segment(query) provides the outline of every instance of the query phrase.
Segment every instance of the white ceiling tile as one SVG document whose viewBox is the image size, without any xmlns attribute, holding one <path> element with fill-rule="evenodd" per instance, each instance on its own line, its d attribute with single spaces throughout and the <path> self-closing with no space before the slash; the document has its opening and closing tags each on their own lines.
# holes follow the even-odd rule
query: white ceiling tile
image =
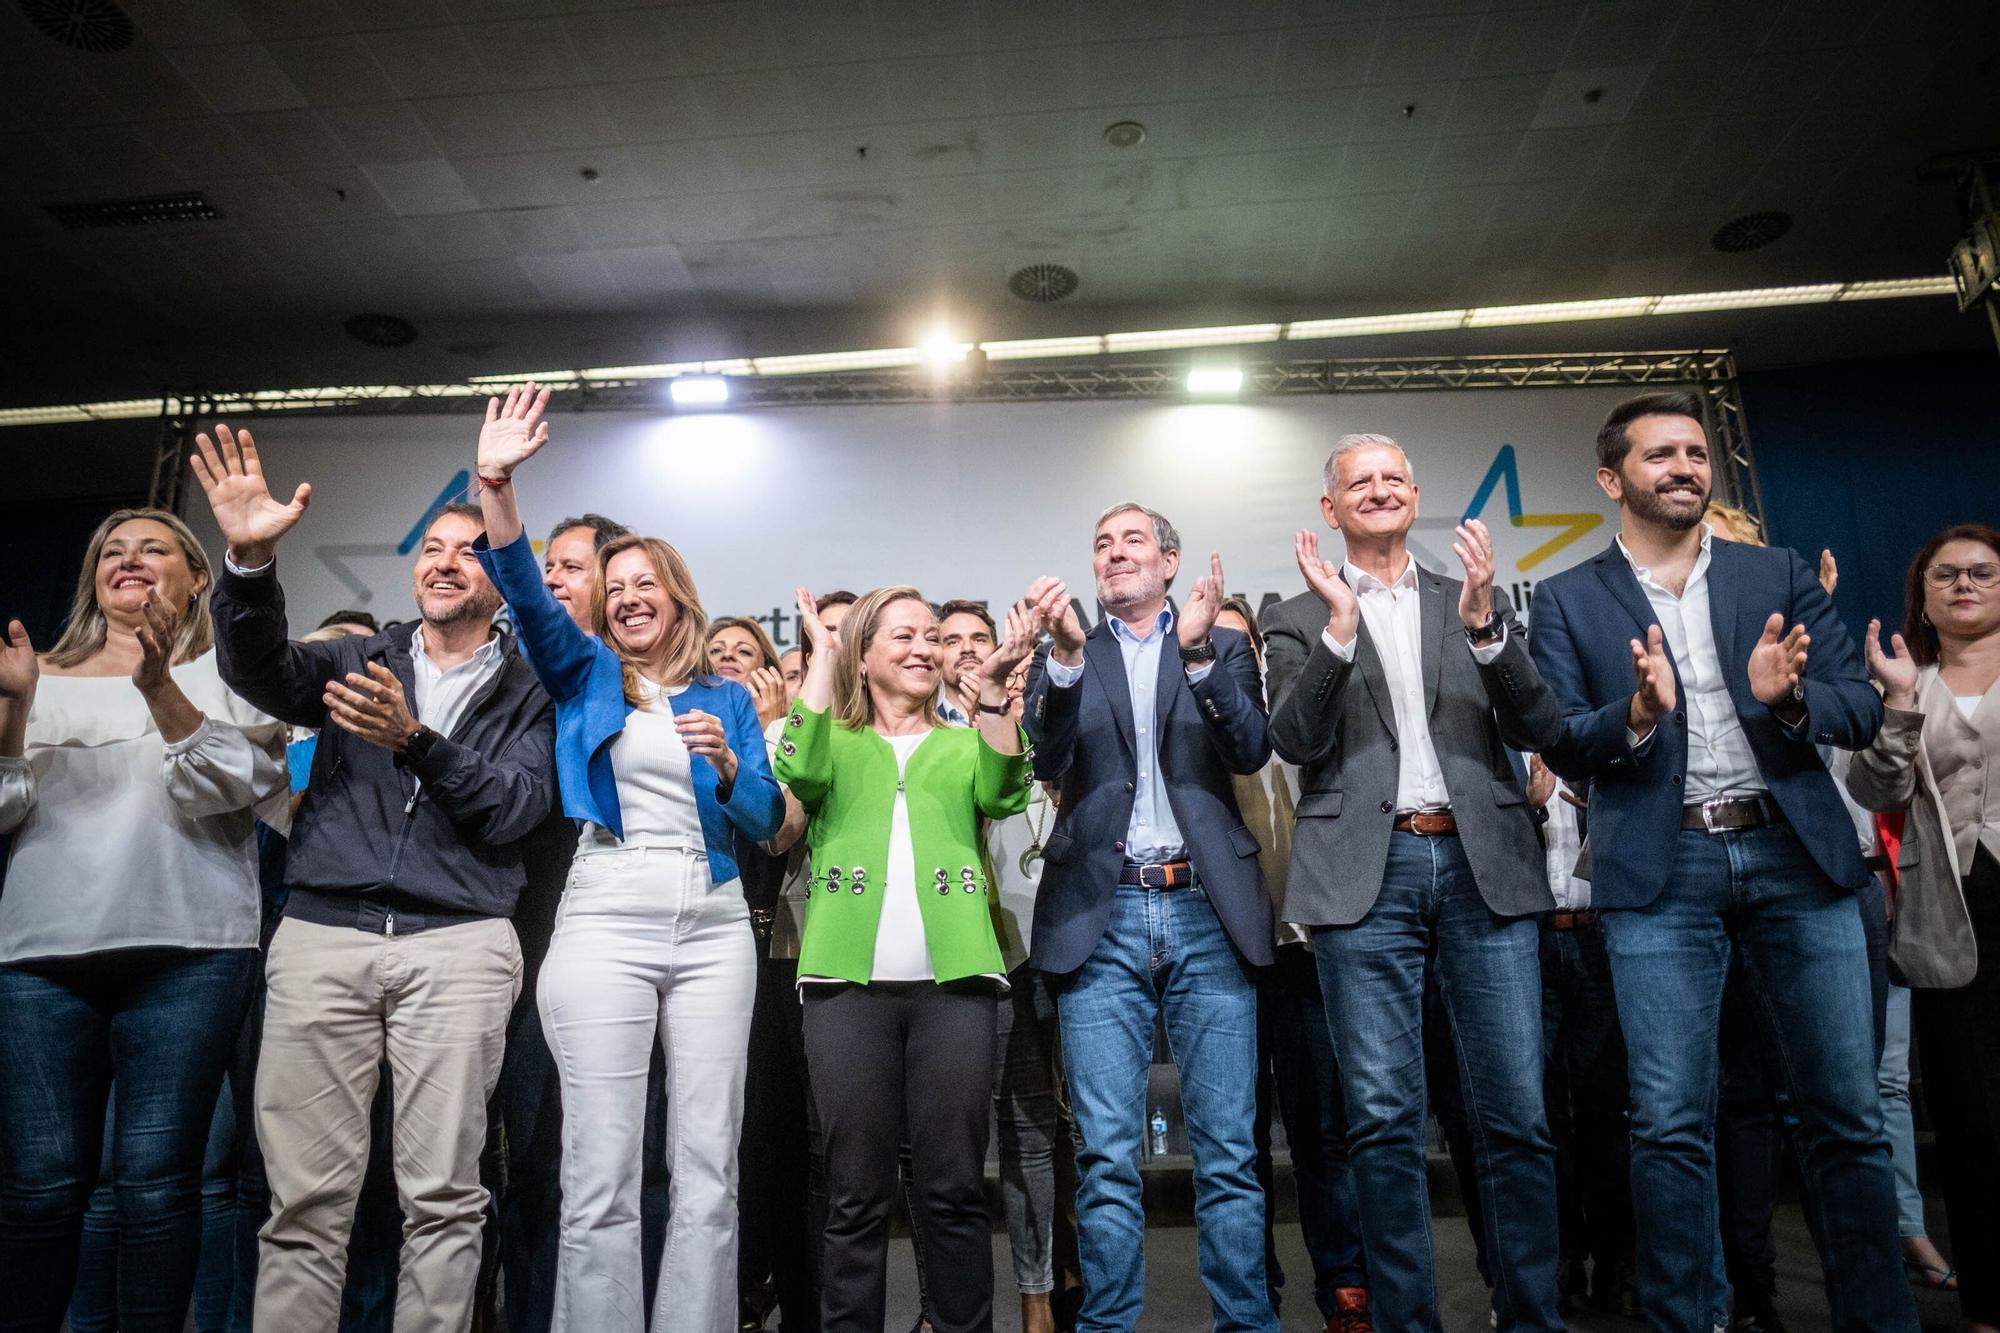
<svg viewBox="0 0 2000 1333">
<path fill-rule="evenodd" d="M 665 13 L 657 9 L 636 8 L 604 13 L 575 14 L 564 17 L 561 25 L 577 58 L 602 88 L 626 80 L 660 79 L 676 72 L 677 53 Z"/>
<path fill-rule="evenodd" d="M 969 54 L 979 50 L 979 18 L 976 0 L 872 0 L 876 46 L 883 57 Z"/>
<path fill-rule="evenodd" d="M 1502 182 L 1509 179 L 1514 157 L 1519 147 L 1520 135 L 1511 133 L 1470 135 L 1440 139 L 1430 159 L 1425 183 L 1440 189 Z"/>
<path fill-rule="evenodd" d="M 600 263 L 621 292 L 629 298 L 659 298 L 685 296 L 693 291 L 693 281 L 677 247 L 670 244 L 609 250 L 598 253 Z"/>
<path fill-rule="evenodd" d="M 783 70 L 769 70 L 694 78 L 691 82 L 694 101 L 700 107 L 709 132 L 718 135 L 750 134 L 802 128 L 808 122 L 794 100 L 791 85 Z"/>
<path fill-rule="evenodd" d="M 772 35 L 787 60 L 795 65 L 848 63 L 879 58 L 884 52 L 877 45 L 868 0 L 764 0 L 764 10 Z"/>
<path fill-rule="evenodd" d="M 1459 85 L 1444 119 L 1442 132 L 1448 136 L 1525 130 L 1532 124 L 1542 105 L 1551 76 L 1547 74 L 1530 73 L 1465 80 Z"/>
<path fill-rule="evenodd" d="M 234 226 L 245 229 L 298 227 L 309 223 L 310 217 L 303 203 L 285 178 L 271 174 L 204 183 L 203 192 L 224 219 Z"/>
<path fill-rule="evenodd" d="M 595 254 L 532 254 L 519 257 L 519 266 L 542 297 L 557 304 L 583 308 L 616 297 L 617 285 Z"/>
<path fill-rule="evenodd" d="M 1254 174 L 1248 197 L 1258 202 L 1292 199 L 1331 197 L 1335 192 L 1347 151 L 1344 146 L 1261 153 L 1252 158 Z"/>
<path fill-rule="evenodd" d="M 1578 67 L 1626 66 L 1653 62 L 1659 58 L 1680 17 L 1680 6 L 1660 4 L 1653 0 L 1595 0 L 1586 6 L 1566 53 L 1564 65 Z"/>
<path fill-rule="evenodd" d="M 514 122 L 507 99 L 497 94 L 422 99 L 411 104 L 423 120 L 432 138 L 447 157 L 483 156 L 527 151 L 530 146 L 525 135 Z"/>
<path fill-rule="evenodd" d="M 1608 125 L 1567 129 L 1531 131 L 1523 136 L 1514 162 L 1511 179 L 1518 182 L 1584 176 L 1595 170 L 1607 147 L 1614 132 Z"/>
<path fill-rule="evenodd" d="M 1424 181 L 1428 168 L 1433 142 L 1381 143 L 1355 145 L 1348 148 L 1338 186 L 1338 193 L 1348 195 L 1412 191 Z"/>
<path fill-rule="evenodd" d="M 775 67 L 784 63 L 779 43 L 762 5 L 755 0 L 730 0 L 726 2 L 676 6 L 664 12 L 678 74 L 703 74 Z"/>
<path fill-rule="evenodd" d="M 267 41 L 318 36 L 351 31 L 354 26 L 338 0 L 244 0 L 234 5 L 234 10 L 255 37 Z"/>
<path fill-rule="evenodd" d="M 123 0 L 123 7 L 149 42 L 163 48 L 187 45 L 209 45 L 250 40 L 253 35 L 251 29 L 229 5 L 212 0 Z"/>
<path fill-rule="evenodd" d="M 626 150 L 634 169 L 647 184 L 646 195 L 665 196 L 726 192 L 738 187 L 734 175 L 713 140 L 679 140 L 636 145 Z"/>
<path fill-rule="evenodd" d="M 979 36 L 982 49 L 988 52 L 1029 48 L 1070 48 L 1077 39 L 1077 0 L 979 0 L 978 9 Z"/>
<path fill-rule="evenodd" d="M 388 163 L 435 157 L 440 150 L 425 125 L 406 102 L 384 102 L 353 106 L 324 108 L 315 113 L 328 130 L 344 145 L 353 160 Z"/>
<path fill-rule="evenodd" d="M 892 119 L 903 120 L 953 120 L 978 116 L 986 112 L 982 74 L 978 56 L 974 54 L 887 60 L 883 64 Z"/>
<path fill-rule="evenodd" d="M 1326 238 L 1329 242 L 1337 237 L 1346 238 L 1400 234 L 1413 201 L 1408 193 L 1387 193 L 1334 199 L 1324 205 Z"/>
<path fill-rule="evenodd" d="M 416 98 L 499 90 L 461 29 L 452 27 L 367 32 L 364 39 L 380 67 L 403 97 Z"/>
<path fill-rule="evenodd" d="M 1079 6 L 1078 17 L 1079 38 L 1085 42 L 1130 39 L 1152 35 L 1177 35 L 1179 28 L 1179 7 L 1176 0 L 1089 0 Z"/>
<path fill-rule="evenodd" d="M 526 89 L 504 96 L 509 112 L 528 146 L 535 149 L 583 148 L 618 142 L 623 138 L 591 87 L 571 87 L 544 89 Z"/>
<path fill-rule="evenodd" d="M 84 56 L 83 73 L 127 121 L 204 115 L 212 109 L 205 92 L 170 63 L 165 53 L 136 45 L 111 62 Z"/>
<path fill-rule="evenodd" d="M 260 155 L 236 133 L 228 121 L 218 117 L 206 117 L 201 119 L 169 121 L 139 126 L 139 130 L 160 154 L 191 178 L 207 183 L 220 179 L 264 172 L 268 167 Z"/>
<path fill-rule="evenodd" d="M 1345 144 L 1352 136 L 1360 93 L 1358 89 L 1338 89 L 1276 96 L 1266 99 L 1265 118 L 1259 145 L 1268 150 L 1288 151 L 1294 149 Z"/>
<path fill-rule="evenodd" d="M 1040 108 L 1077 106 L 1093 99 L 1085 93 L 1087 87 L 1094 89 L 1097 85 L 1095 64 L 1090 79 L 1084 79 L 1082 53 L 1074 47 L 989 51 L 980 56 L 980 77 L 984 110 L 997 113 L 1031 112 Z"/>
<path fill-rule="evenodd" d="M 1178 43 L 1179 65 L 1176 97 L 1186 99 L 1240 97 L 1272 90 L 1278 69 L 1279 35 L 1273 31 L 1256 32 L 1233 32 L 1181 39 Z"/>
<path fill-rule="evenodd" d="M 184 187 L 189 181 L 181 170 L 156 151 L 147 140 L 133 129 L 99 126 L 53 135 L 54 143 L 88 169 L 92 197 L 101 198 L 162 193 Z"/>
<path fill-rule="evenodd" d="M 1371 22 L 1363 24 L 1333 24 L 1285 31 L 1281 38 L 1276 76 L 1278 88 L 1287 90 L 1354 86 L 1367 80 L 1381 26 Z"/>
<path fill-rule="evenodd" d="M 482 259 L 503 257 L 512 253 L 510 241 L 496 221 L 497 216 L 483 213 L 458 213 L 403 218 L 406 229 L 423 244 L 433 257 L 447 259 Z"/>
<path fill-rule="evenodd" d="M 310 219 L 332 225 L 344 225 L 363 220 L 388 219 L 392 212 L 387 202 L 359 168 L 342 167 L 317 169 L 288 175 L 287 181 Z"/>
<path fill-rule="evenodd" d="M 1552 71 L 1560 65 L 1580 19 L 1579 11 L 1571 6 L 1490 14 L 1484 19 L 1465 70 L 1467 78 Z M 1723 0 L 1743 9 L 1740 0 Z"/>
<path fill-rule="evenodd" d="M 362 168 L 394 212 L 405 216 L 476 211 L 480 203 L 452 163 L 440 158 L 371 164 Z"/>
<path fill-rule="evenodd" d="M 362 36 L 342 35 L 271 42 L 268 47 L 274 60 L 311 104 L 319 106 L 379 102 L 395 99 L 398 94 Z"/>
<path fill-rule="evenodd" d="M 340 0 L 357 30 L 365 31 L 398 27 L 435 28 L 448 24 L 453 17 L 441 0 Z"/>
<path fill-rule="evenodd" d="M 1665 55 L 1671 60 L 1694 60 L 1733 56 L 1759 50 L 1781 20 L 1786 6 L 1771 4 L 1746 4 L 1738 0 L 1690 0 L 1666 44 Z M 1822 7 L 1816 5 L 1805 8 L 1817 10 Z"/>
<path fill-rule="evenodd" d="M 1358 90 L 1350 138 L 1357 142 L 1417 140 L 1436 137 L 1448 123 L 1458 85 L 1450 83 L 1371 85 Z"/>
<path fill-rule="evenodd" d="M 618 135 L 626 142 L 639 143 L 657 140 L 694 137 L 709 133 L 692 81 L 681 79 L 654 79 L 599 86 L 598 98 Z"/>
<path fill-rule="evenodd" d="M 1531 129 L 1551 129 L 1595 125 L 1615 125 L 1624 121 L 1653 70 L 1651 64 L 1583 68 L 1567 66 L 1551 76 Z"/>
<path fill-rule="evenodd" d="M 468 29 L 468 46 L 475 51 L 486 78 L 481 86 L 505 90 L 510 94 L 521 89 L 581 86 L 592 81 L 584 63 L 578 59 L 561 25 L 542 18 L 483 23 Z"/>
<path fill-rule="evenodd" d="M 890 89 L 882 62 L 871 61 L 790 69 L 793 100 L 812 124 L 826 126 L 862 126 L 893 119 Z"/>
<path fill-rule="evenodd" d="M 242 44 L 181 48 L 170 55 L 178 71 L 199 89 L 211 109 L 224 114 L 305 107 L 306 99 L 281 69 L 268 50 L 258 43 Z"/>
<path fill-rule="evenodd" d="M 726 174 L 724 188 L 747 190 L 788 187 L 809 183 L 802 157 L 812 141 L 806 136 L 793 133 L 725 138 L 711 141 L 715 156 Z"/>
<path fill-rule="evenodd" d="M 666 229 L 659 218 L 656 206 L 649 200 L 632 200 L 596 205 L 578 206 L 568 210 L 576 225 L 580 245 L 596 250 L 625 249 L 664 244 L 668 238 Z"/>
<path fill-rule="evenodd" d="M 1418 83 L 1457 79 L 1463 73 L 1479 32 L 1479 18 L 1441 16 L 1393 20 L 1383 25 L 1377 43 L 1370 81 L 1386 83 Z"/>
</svg>

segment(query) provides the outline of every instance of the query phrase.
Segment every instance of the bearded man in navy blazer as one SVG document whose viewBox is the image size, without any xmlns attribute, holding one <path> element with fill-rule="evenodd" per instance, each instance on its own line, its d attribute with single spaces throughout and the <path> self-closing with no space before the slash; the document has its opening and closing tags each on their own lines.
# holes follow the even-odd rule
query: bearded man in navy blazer
<svg viewBox="0 0 2000 1333">
<path fill-rule="evenodd" d="M 1627 1046 L 1633 1110 L 1631 1162 L 1640 1300 L 1650 1329 L 1710 1333 L 1717 1212 L 1712 1141 L 1720 1000 L 1732 958 L 1740 968 L 1801 1121 L 1799 1140 L 1834 1328 L 1859 1333 L 1918 1328 L 1900 1263 L 1892 1171 L 1875 1079 L 1868 965 L 1855 889 L 1869 879 L 1847 813 L 1815 747 L 1865 748 L 1879 728 L 1884 709 L 1810 562 L 1786 547 L 1757 548 L 1716 539 L 1701 521 L 1712 478 L 1701 400 L 1690 393 L 1648 393 L 1618 405 L 1597 437 L 1598 484 L 1621 508 L 1621 532 L 1605 552 L 1536 586 L 1531 655 L 1564 707 L 1562 737 L 1543 751 L 1550 768 L 1571 781 L 1589 779 L 1593 886 Z"/>
<path fill-rule="evenodd" d="M 1052 644 L 1032 665 L 1023 707 L 1038 778 L 1060 782 L 1058 812 L 1037 897 L 1030 962 L 1052 976 L 1067 1080 L 1079 1133 L 1077 1231 L 1085 1294 L 1077 1333 L 1130 1333 L 1142 1310 L 1144 1217 L 1139 1169 L 1155 1023 L 1161 1015 L 1179 1072 L 1194 1173 L 1200 1271 L 1211 1297 L 1214 1329 L 1231 1333 L 1277 1333 L 1266 1283 L 1263 1193 L 1255 1173 L 1256 988 L 1251 969 L 1273 961 L 1273 918 L 1257 861 L 1258 845 L 1237 811 L 1230 775 L 1258 773 L 1270 758 L 1265 708 L 1254 656 L 1243 633 L 1212 627 L 1226 592 L 1217 555 L 1177 616 L 1166 595 L 1180 563 L 1179 536 L 1164 516 L 1137 504 L 1121 504 L 1101 515 L 1092 541 L 1096 594 L 1107 618 L 1085 636 L 1065 585 L 1052 578 L 1037 579 L 1027 594 Z"/>
</svg>

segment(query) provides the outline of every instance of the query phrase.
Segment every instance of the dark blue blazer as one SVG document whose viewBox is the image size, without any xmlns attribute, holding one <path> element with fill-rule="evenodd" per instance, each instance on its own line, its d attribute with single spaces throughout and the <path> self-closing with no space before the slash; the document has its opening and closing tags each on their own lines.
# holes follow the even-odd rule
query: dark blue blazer
<svg viewBox="0 0 2000 1333">
<path fill-rule="evenodd" d="M 1802 843 L 1833 882 L 1853 890 L 1869 879 L 1846 811 L 1815 745 L 1861 750 L 1871 742 L 1882 721 L 1883 704 L 1865 675 L 1862 659 L 1818 581 L 1815 566 L 1790 549 L 1749 546 L 1712 538 L 1707 578 L 1712 625 L 1728 688 L 1765 784 Z M 1628 707 L 1635 685 L 1629 640 L 1644 637 L 1657 618 L 1629 563 L 1614 543 L 1601 554 L 1534 587 L 1530 645 L 1536 666 L 1563 704 L 1561 739 L 1543 752 L 1553 771 L 1575 783 L 1588 779 L 1593 905 L 1606 909 L 1650 904 L 1672 881 L 1687 761 L 1685 694 L 1677 682 L 1677 707 L 1636 755 L 1627 744 Z M 1806 722 L 1797 734 L 1787 729 L 1749 690 L 1747 660 L 1772 611 L 1806 627 L 1810 639 L 1805 688 Z"/>
<path fill-rule="evenodd" d="M 1060 785 L 1057 820 L 1048 840 L 1034 915 L 1030 963 L 1058 975 L 1076 970 L 1091 956 L 1108 925 L 1135 799 L 1135 725 L 1123 653 L 1106 620 L 1086 637 L 1084 675 L 1070 688 L 1054 688 L 1046 668 L 1047 651 L 1037 653 L 1026 687 L 1024 723 L 1033 745 L 1035 776 Z M 1243 823 L 1233 793 L 1231 775 L 1258 773 L 1271 758 L 1266 711 L 1255 659 L 1244 634 L 1216 629 L 1217 662 L 1199 684 L 1190 685 L 1173 643 L 1161 645 L 1154 732 L 1159 744 L 1158 773 L 1197 876 L 1237 950 L 1254 966 L 1273 962 L 1272 907 L 1257 863 L 1258 841 Z"/>
</svg>

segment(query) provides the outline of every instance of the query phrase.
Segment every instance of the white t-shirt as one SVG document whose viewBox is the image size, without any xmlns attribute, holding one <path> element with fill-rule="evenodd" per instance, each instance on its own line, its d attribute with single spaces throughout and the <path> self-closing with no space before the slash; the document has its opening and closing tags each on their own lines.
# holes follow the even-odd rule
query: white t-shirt
<svg viewBox="0 0 2000 1333">
<path fill-rule="evenodd" d="M 916 886 L 914 849 L 910 829 L 907 799 L 901 787 L 910 757 L 932 732 L 927 729 L 913 734 L 883 737 L 894 751 L 898 766 L 899 784 L 893 812 L 882 909 L 878 924 L 871 979 L 877 981 L 927 981 L 934 977 Z"/>
<path fill-rule="evenodd" d="M 163 740 L 141 695 L 128 676 L 41 676 L 30 713 L 23 757 L 0 759 L 0 831 L 14 835 L 0 903 L 0 962 L 74 956 L 132 947 L 249 948 L 257 945 L 261 915 L 254 821 L 259 815 L 281 831 L 288 829 L 287 729 L 226 689 L 211 652 L 172 669 L 173 679 L 206 719 L 194 734 L 170 746 Z"/>
<path fill-rule="evenodd" d="M 691 767 L 694 762 L 678 732 L 669 699 L 685 690 L 685 685 L 664 689 L 641 677 L 642 702 L 628 714 L 624 729 L 612 740 L 610 752 L 624 831 L 623 842 L 602 826 L 586 821 L 579 842 L 579 853 L 625 846 L 706 846 L 694 792 Z"/>
</svg>

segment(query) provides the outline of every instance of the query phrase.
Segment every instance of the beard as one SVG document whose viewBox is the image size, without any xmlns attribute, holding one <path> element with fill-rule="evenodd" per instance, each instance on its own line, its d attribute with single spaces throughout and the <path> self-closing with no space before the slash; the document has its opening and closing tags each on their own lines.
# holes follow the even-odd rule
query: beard
<svg viewBox="0 0 2000 1333">
<path fill-rule="evenodd" d="M 489 623 L 501 605 L 497 592 L 489 594 L 475 589 L 456 602 L 427 595 L 418 598 L 420 614 L 424 622 L 442 627 L 452 627 L 467 623 Z"/>
<path fill-rule="evenodd" d="M 1115 611 L 1123 607 L 1142 607 L 1165 596 L 1166 588 L 1165 579 L 1156 574 L 1149 575 L 1143 571 L 1138 571 L 1136 578 L 1128 579 L 1121 590 L 1113 591 L 1108 578 L 1098 580 L 1095 590 L 1098 601 L 1107 609 Z"/>
<path fill-rule="evenodd" d="M 1673 531 L 1683 532 L 1693 528 L 1702 521 L 1710 494 L 1704 490 L 1700 495 L 1700 503 L 1686 510 L 1674 506 L 1656 490 L 1634 488 L 1628 484 L 1624 494 L 1626 506 L 1640 519 Z"/>
</svg>

